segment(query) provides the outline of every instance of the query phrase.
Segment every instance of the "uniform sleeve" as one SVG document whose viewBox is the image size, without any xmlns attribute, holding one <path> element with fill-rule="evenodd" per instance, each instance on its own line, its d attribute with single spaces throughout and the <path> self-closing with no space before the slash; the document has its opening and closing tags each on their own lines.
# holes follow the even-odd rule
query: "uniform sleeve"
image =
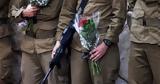
<svg viewBox="0 0 160 84">
<path fill-rule="evenodd" d="M 9 15 L 8 16 L 12 19 L 16 20 L 16 22 L 22 20 L 23 18 L 22 19 L 21 14 L 25 8 L 24 3 L 26 3 L 25 0 L 22 0 L 23 1 L 21 2 L 18 1 L 22 1 L 20 0 L 12 0 L 10 1 L 9 10 Z"/>
<path fill-rule="evenodd" d="M 78 5 L 78 0 L 64 0 L 62 8 L 60 14 L 58 26 L 56 36 L 56 40 L 58 40 L 59 41 L 64 30 L 66 28 L 73 17 L 76 11 L 77 3 Z"/>
<path fill-rule="evenodd" d="M 119 38 L 119 35 L 123 29 L 123 26 L 126 18 L 127 8 L 127 0 L 113 0 L 112 5 L 112 9 L 111 20 L 111 24 L 110 22 L 109 27 L 105 37 L 105 39 L 107 39 L 114 43 L 117 43 Z"/>
<path fill-rule="evenodd" d="M 19 8 L 18 8 L 15 6 L 13 4 L 10 10 L 11 15 L 10 13 L 11 17 L 15 17 L 16 18 L 20 16 L 24 9 L 23 7 Z"/>
</svg>

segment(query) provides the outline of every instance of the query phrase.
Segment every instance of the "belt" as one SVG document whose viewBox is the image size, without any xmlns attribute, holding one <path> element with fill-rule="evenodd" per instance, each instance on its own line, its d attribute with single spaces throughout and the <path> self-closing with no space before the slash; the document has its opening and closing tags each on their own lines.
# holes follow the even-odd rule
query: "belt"
<svg viewBox="0 0 160 84">
<path fill-rule="evenodd" d="M 152 19 L 154 18 L 146 18 L 148 19 L 144 19 L 144 26 L 153 27 L 160 28 L 160 19 L 156 18 Z"/>
<path fill-rule="evenodd" d="M 30 31 L 26 31 L 26 35 L 32 37 L 33 38 L 40 39 L 53 38 L 54 37 L 56 32 L 53 30 L 44 30 L 40 29 L 35 32 Z"/>
</svg>

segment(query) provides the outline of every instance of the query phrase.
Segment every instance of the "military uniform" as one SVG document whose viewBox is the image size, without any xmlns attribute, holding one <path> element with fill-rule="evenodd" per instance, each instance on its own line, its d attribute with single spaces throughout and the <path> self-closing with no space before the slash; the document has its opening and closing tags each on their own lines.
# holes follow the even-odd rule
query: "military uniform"
<svg viewBox="0 0 160 84">
<path fill-rule="evenodd" d="M 118 38 L 119 34 L 122 30 L 125 19 L 126 13 L 126 0 L 89 0 L 84 10 L 84 14 L 82 15 L 87 16 L 92 15 L 92 13 L 99 11 L 101 15 L 100 18 L 100 22 L 98 28 L 99 33 L 100 31 L 100 43 L 101 43 L 103 39 L 108 39 L 114 43 L 109 49 L 105 55 L 100 61 L 100 65 L 102 66 L 102 74 L 101 74 L 97 77 L 98 76 L 93 76 L 90 74 L 88 62 L 81 59 L 81 57 L 83 49 L 80 42 L 79 37 L 77 33 L 74 34 L 73 39 L 71 45 L 71 70 L 71 84 L 114 84 L 116 79 L 118 75 L 119 67 L 120 63 L 118 47 L 117 46 Z M 64 29 L 69 23 L 70 19 L 71 20 L 75 13 L 76 8 L 78 8 L 80 3 L 80 0 L 64 0 L 64 2 L 60 15 L 60 17 L 56 36 L 58 41 L 59 40 Z M 93 79 L 93 81 L 90 80 Z"/>
<path fill-rule="evenodd" d="M 132 17 L 131 36 L 131 54 L 129 64 L 129 84 L 159 84 L 160 82 L 160 69 L 159 64 L 160 64 L 159 60 L 160 52 L 159 53 L 160 47 L 160 23 L 159 25 L 160 21 L 160 0 L 136 0 L 136 2 L 133 11 Z"/>
<path fill-rule="evenodd" d="M 8 13 L 9 9 L 9 5 L 11 0 L 1 0 L 0 7 L 0 53 L 1 51 L 0 58 L 0 81 L 1 79 L 4 83 L 5 84 L 19 84 L 20 80 L 20 73 L 19 60 L 18 56 L 14 54 L 13 49 L 13 44 L 12 46 L 13 39 L 11 39 L 11 38 L 13 34 L 13 30 L 9 24 Z"/>
<path fill-rule="evenodd" d="M 29 30 L 26 31 L 26 35 L 22 38 L 21 46 L 22 52 L 22 84 L 39 84 L 42 79 L 49 69 L 49 62 L 51 59 L 51 57 L 52 49 L 55 43 L 55 37 L 58 20 L 59 13 L 61 8 L 62 0 L 50 0 L 47 6 L 43 7 L 41 7 L 36 17 L 36 22 L 33 26 L 33 30 L 35 31 Z M 20 21 L 20 19 L 24 19 L 19 16 L 25 7 L 25 3 L 26 5 L 29 4 L 25 1 L 27 0 L 20 0 L 18 1 L 22 1 L 16 6 L 20 9 L 16 11 L 15 13 L 16 9 L 13 9 L 12 12 L 12 16 L 15 16 L 17 19 L 17 21 Z M 57 80 L 53 75 L 53 73 L 52 72 L 48 79 L 48 84 L 51 84 L 56 83 L 56 79 Z"/>
</svg>

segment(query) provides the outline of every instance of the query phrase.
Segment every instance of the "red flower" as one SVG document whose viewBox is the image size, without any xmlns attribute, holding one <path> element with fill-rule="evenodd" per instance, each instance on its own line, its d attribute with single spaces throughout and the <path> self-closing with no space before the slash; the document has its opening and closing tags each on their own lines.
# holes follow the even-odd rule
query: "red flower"
<svg viewBox="0 0 160 84">
<path fill-rule="evenodd" d="M 86 18 L 81 18 L 79 22 L 79 25 L 77 26 L 81 27 L 85 25 L 88 21 Z"/>
</svg>

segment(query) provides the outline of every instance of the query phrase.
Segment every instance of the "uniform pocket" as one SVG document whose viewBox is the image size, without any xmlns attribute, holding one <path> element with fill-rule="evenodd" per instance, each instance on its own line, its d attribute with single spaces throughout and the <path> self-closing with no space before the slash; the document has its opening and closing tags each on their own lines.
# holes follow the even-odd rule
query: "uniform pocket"
<svg viewBox="0 0 160 84">
<path fill-rule="evenodd" d="M 143 10 L 139 8 L 135 8 L 132 15 L 132 24 L 143 25 L 144 15 L 144 11 Z"/>
<path fill-rule="evenodd" d="M 38 53 L 42 53 L 50 51 L 52 51 L 52 50 L 54 46 L 56 41 L 55 42 L 55 38 L 49 38 L 45 39 L 36 39 L 35 42 L 35 48 L 37 52 Z"/>
<path fill-rule="evenodd" d="M 58 21 L 40 21 L 42 22 L 37 22 L 37 24 L 35 24 L 33 28 L 35 28 L 45 30 L 52 30 L 57 28 L 57 25 Z"/>
<path fill-rule="evenodd" d="M 144 21 L 144 11 L 140 8 L 134 8 L 134 10 L 132 16 L 132 23 L 131 28 L 132 36 L 133 34 L 135 38 L 140 40 L 145 38 L 148 33 L 148 31 L 144 25 L 143 23 Z"/>
</svg>

